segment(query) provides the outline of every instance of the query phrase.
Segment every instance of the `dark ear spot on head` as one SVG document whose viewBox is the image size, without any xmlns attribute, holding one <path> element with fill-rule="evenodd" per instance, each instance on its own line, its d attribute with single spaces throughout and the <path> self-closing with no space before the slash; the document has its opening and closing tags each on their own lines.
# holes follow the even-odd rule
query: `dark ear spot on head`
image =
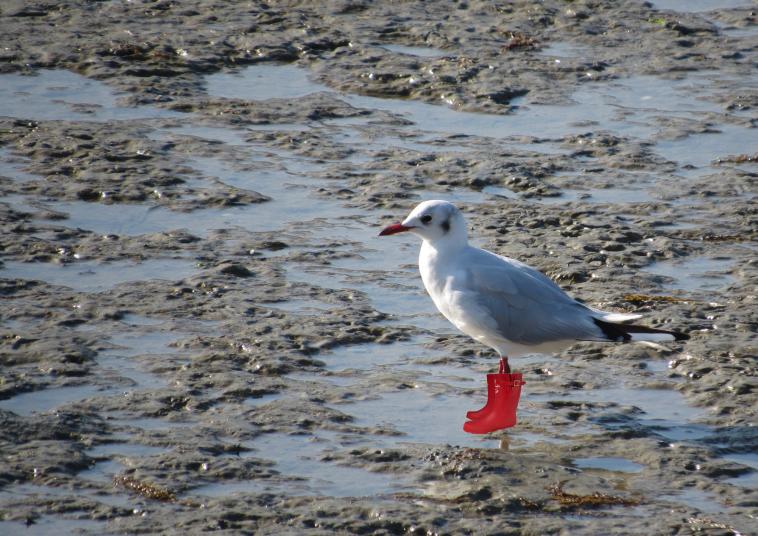
<svg viewBox="0 0 758 536">
<path fill-rule="evenodd" d="M 444 221 L 443 221 L 441 225 L 442 228 L 445 233 L 449 232 L 450 228 L 450 220 L 448 219 Z"/>
</svg>

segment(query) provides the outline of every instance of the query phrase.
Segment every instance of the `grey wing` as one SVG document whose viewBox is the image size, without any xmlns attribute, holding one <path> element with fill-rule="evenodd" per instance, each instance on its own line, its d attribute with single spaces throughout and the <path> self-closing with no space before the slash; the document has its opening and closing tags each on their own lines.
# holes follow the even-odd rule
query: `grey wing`
<svg viewBox="0 0 758 536">
<path fill-rule="evenodd" d="M 602 333 L 592 319 L 593 311 L 569 296 L 544 274 L 520 262 L 479 250 L 486 255 L 477 255 L 468 266 L 469 284 L 477 290 L 476 300 L 490 315 L 496 324 L 499 333 L 510 341 L 520 344 L 532 345 L 561 340 L 603 340 Z"/>
</svg>

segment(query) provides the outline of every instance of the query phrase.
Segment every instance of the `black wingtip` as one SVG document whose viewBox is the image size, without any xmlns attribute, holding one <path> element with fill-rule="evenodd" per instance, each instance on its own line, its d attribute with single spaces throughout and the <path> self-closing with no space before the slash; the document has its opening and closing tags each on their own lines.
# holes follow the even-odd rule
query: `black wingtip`
<svg viewBox="0 0 758 536">
<path fill-rule="evenodd" d="M 689 340 L 691 338 L 688 334 L 676 331 L 665 330 L 643 326 L 628 324 L 620 324 L 601 320 L 597 318 L 593 318 L 594 323 L 600 328 L 609 341 L 624 342 L 628 342 L 632 341 L 634 333 L 646 333 L 655 334 L 657 333 L 670 335 L 677 341 Z"/>
</svg>

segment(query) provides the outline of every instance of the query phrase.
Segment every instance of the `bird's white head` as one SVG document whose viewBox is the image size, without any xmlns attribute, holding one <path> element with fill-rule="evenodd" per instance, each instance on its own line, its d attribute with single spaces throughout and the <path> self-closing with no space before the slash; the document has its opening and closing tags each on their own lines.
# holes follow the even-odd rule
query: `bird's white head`
<svg viewBox="0 0 758 536">
<path fill-rule="evenodd" d="M 380 232 L 380 236 L 384 236 L 409 231 L 419 236 L 431 244 L 437 244 L 444 242 L 463 245 L 467 244 L 467 233 L 465 219 L 457 207 L 447 201 L 435 200 L 429 200 L 421 203 L 415 207 L 402 223 L 390 225 Z"/>
</svg>

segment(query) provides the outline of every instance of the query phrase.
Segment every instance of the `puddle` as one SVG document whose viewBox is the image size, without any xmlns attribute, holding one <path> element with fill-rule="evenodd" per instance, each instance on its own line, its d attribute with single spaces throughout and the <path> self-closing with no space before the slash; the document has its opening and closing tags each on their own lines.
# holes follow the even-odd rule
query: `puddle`
<svg viewBox="0 0 758 536">
<path fill-rule="evenodd" d="M 586 58 L 592 55 L 593 49 L 587 46 L 568 42 L 556 42 L 549 44 L 538 51 L 539 55 L 555 58 Z M 556 63 L 560 63 L 559 59 Z"/>
<path fill-rule="evenodd" d="M 534 446 L 542 443 L 553 444 L 563 444 L 570 443 L 569 440 L 554 436 L 550 436 L 543 434 L 522 431 L 517 428 L 509 432 L 511 437 L 509 442 L 513 442 L 518 447 L 525 447 L 529 449 L 533 448 Z"/>
<path fill-rule="evenodd" d="M 656 373 L 665 373 L 671 370 L 669 360 L 646 360 L 644 362 L 646 370 Z"/>
<path fill-rule="evenodd" d="M 281 398 L 282 394 L 280 393 L 271 393 L 269 394 L 265 394 L 261 396 L 255 397 L 248 397 L 243 400 L 243 404 L 250 407 L 257 407 L 268 403 Z"/>
<path fill-rule="evenodd" d="M 285 477 L 305 479 L 303 481 L 257 480 L 207 484 L 194 489 L 192 495 L 216 497 L 230 495 L 236 493 L 259 493 L 286 490 L 288 495 L 313 495 L 341 497 L 382 495 L 398 491 L 408 486 L 401 477 L 379 473 L 373 473 L 359 468 L 342 466 L 332 463 L 319 461 L 319 459 L 331 450 L 343 448 L 332 434 L 324 433 L 320 435 L 290 435 L 273 433 L 261 436 L 252 441 L 243 442 L 243 445 L 254 450 L 247 455 L 274 461 L 277 465 L 273 468 Z"/>
<path fill-rule="evenodd" d="M 40 205 L 54 211 L 67 214 L 68 218 L 64 220 L 54 220 L 54 225 L 88 230 L 103 235 L 111 234 L 133 236 L 181 229 L 198 236 L 205 237 L 213 230 L 234 227 L 244 227 L 262 231 L 278 229 L 282 222 L 281 208 L 278 204 L 275 210 L 269 202 L 246 206 L 236 206 L 219 209 L 214 208 L 200 209 L 189 212 L 172 211 L 163 207 L 146 205 L 110 204 L 78 202 L 47 202 Z M 303 190 L 302 197 L 309 199 L 309 207 L 316 205 Z M 280 218 L 273 220 L 268 217 L 278 211 Z"/>
<path fill-rule="evenodd" d="M 245 131 L 228 127 L 216 127 L 204 125 L 187 124 L 180 126 L 157 130 L 150 134 L 148 137 L 155 140 L 162 141 L 169 139 L 174 135 L 194 137 L 208 141 L 212 141 L 224 143 L 230 145 L 239 146 L 247 144 L 244 135 Z"/>
<path fill-rule="evenodd" d="M 196 423 L 183 421 L 174 421 L 157 417 L 119 418 L 118 412 L 109 412 L 108 417 L 109 423 L 116 426 L 121 426 L 137 428 L 146 431 L 151 431 L 168 432 L 172 430 L 193 427 Z"/>
<path fill-rule="evenodd" d="M 66 387 L 45 389 L 23 393 L 6 400 L 0 400 L 0 408 L 26 417 L 36 413 L 45 413 L 69 404 L 89 398 L 115 394 L 117 390 L 111 387 L 100 387 L 92 385 Z"/>
<path fill-rule="evenodd" d="M 127 325 L 132 326 L 153 326 L 162 324 L 164 321 L 164 319 L 156 318 L 149 317 L 132 313 L 127 313 L 121 318 L 121 322 Z"/>
<path fill-rule="evenodd" d="M 0 116 L 37 120 L 105 121 L 175 117 L 183 117 L 181 113 L 161 109 L 149 106 L 123 107 L 118 105 L 118 95 L 110 88 L 102 83 L 65 70 L 46 70 L 42 69 L 30 76 L 17 74 L 0 74 Z"/>
<path fill-rule="evenodd" d="M 255 65 L 233 73 L 221 73 L 207 76 L 208 93 L 219 97 L 259 100 L 281 96 L 282 87 L 290 88 L 295 97 L 317 92 L 331 92 L 354 107 L 387 111 L 412 121 L 417 128 L 427 133 L 438 132 L 457 135 L 485 136 L 499 139 L 526 135 L 553 138 L 584 132 L 598 128 L 618 134 L 647 139 L 653 137 L 659 130 L 657 125 L 659 117 L 677 114 L 692 117 L 703 112 L 721 112 L 721 105 L 696 97 L 708 93 L 717 75 L 702 73 L 680 80 L 671 80 L 650 76 L 640 76 L 600 83 L 585 82 L 571 97 L 572 105 L 523 105 L 520 99 L 514 102 L 516 112 L 508 115 L 460 112 L 443 105 L 436 105 L 410 100 L 390 99 L 338 93 L 324 85 L 311 81 L 307 70 L 291 65 Z M 570 45 L 555 45 L 559 54 L 573 51 Z M 533 150 L 540 152 L 538 144 L 528 146 Z"/>
<path fill-rule="evenodd" d="M 398 45 L 388 44 L 382 44 L 381 47 L 387 50 L 401 54 L 419 57 L 432 58 L 440 57 L 448 55 L 452 55 L 442 50 L 430 47 Z"/>
<path fill-rule="evenodd" d="M 668 160 L 675 162 L 680 166 L 689 165 L 709 169 L 714 173 L 721 173 L 724 171 L 716 167 L 711 167 L 710 164 L 721 158 L 743 154 L 754 154 L 756 149 L 756 139 L 758 139 L 758 132 L 754 129 L 725 124 L 721 124 L 716 127 L 718 132 L 695 134 L 677 140 L 659 140 L 655 146 L 655 151 Z"/>
<path fill-rule="evenodd" d="M 657 9 L 662 10 L 671 10 L 681 12 L 701 12 L 719 9 L 725 9 L 741 7 L 751 7 L 752 3 L 748 0 L 651 0 L 651 4 Z"/>
<path fill-rule="evenodd" d="M 693 258 L 659 261 L 653 263 L 642 270 L 651 274 L 665 278 L 663 285 L 667 288 L 690 291 L 710 291 L 722 289 L 732 284 L 736 281 L 735 277 L 729 273 L 733 267 L 734 259 L 716 259 L 701 257 Z"/>
<path fill-rule="evenodd" d="M 679 503 L 688 507 L 696 509 L 704 513 L 715 514 L 724 512 L 725 506 L 719 503 L 717 499 L 707 492 L 693 488 L 690 488 L 658 497 L 657 499 L 666 501 Z"/>
<path fill-rule="evenodd" d="M 189 162 L 209 179 L 216 179 L 231 186 L 258 191 L 272 197 L 271 201 L 244 206 L 200 209 L 189 212 L 174 211 L 156 205 L 91 203 L 82 201 L 36 203 L 39 208 L 67 214 L 67 220 L 51 220 L 55 225 L 88 230 L 100 234 L 127 235 L 131 236 L 182 229 L 199 236 L 206 236 L 212 230 L 233 227 L 241 227 L 252 232 L 279 230 L 296 221 L 301 222 L 348 213 L 338 205 L 312 196 L 311 191 L 324 183 L 306 180 L 285 170 L 268 169 L 257 171 L 236 171 L 219 157 L 195 157 Z M 22 208 L 16 203 L 10 207 L 18 210 Z"/>
<path fill-rule="evenodd" d="M 734 38 L 753 37 L 757 35 L 755 26 L 746 26 L 744 27 L 729 27 L 721 29 L 722 33 L 730 37 Z"/>
<path fill-rule="evenodd" d="M 448 394 L 434 395 L 427 391 L 421 383 L 418 388 L 409 388 L 389 393 L 384 393 L 376 399 L 336 405 L 334 408 L 356 418 L 355 425 L 368 427 L 385 426 L 403 434 L 399 436 L 376 437 L 374 443 L 383 446 L 396 446 L 404 443 L 449 444 L 482 448 L 498 448 L 499 438 L 494 439 L 487 436 L 479 436 L 465 433 L 462 428 L 466 419 L 465 415 L 467 410 L 481 407 L 483 401 L 469 396 Z M 486 387 L 482 381 L 481 387 L 483 394 Z"/>
<path fill-rule="evenodd" d="M 173 331 L 166 332 L 160 331 L 145 332 L 143 331 L 135 331 L 112 334 L 109 338 L 112 343 L 120 348 L 109 350 L 106 352 L 116 354 L 125 357 L 131 357 L 140 355 L 171 354 L 177 351 L 169 346 L 184 336 L 190 335 L 188 333 Z"/>
<path fill-rule="evenodd" d="M 637 423 L 672 441 L 696 441 L 704 438 L 711 434 L 711 427 L 692 422 L 706 415 L 707 410 L 687 405 L 682 395 L 674 389 L 640 389 L 617 387 L 615 388 L 591 389 L 573 392 L 564 396 L 557 396 L 553 394 L 526 393 L 526 397 L 529 402 L 541 404 L 553 400 L 586 401 L 596 403 L 612 403 L 622 406 L 632 406 L 644 411 L 644 416 L 635 417 Z M 601 412 L 616 411 L 612 408 Z M 603 426 L 614 426 L 605 422 Z"/>
<path fill-rule="evenodd" d="M 110 456 L 127 457 L 142 458 L 165 453 L 169 450 L 165 448 L 132 443 L 108 443 L 95 446 L 86 450 L 86 455 L 92 457 L 101 457 Z"/>
<path fill-rule="evenodd" d="M 291 99 L 302 97 L 310 94 L 333 90 L 322 84 L 312 82 L 308 76 L 309 70 L 289 65 L 270 64 L 266 63 L 247 68 L 234 73 L 223 73 L 206 76 L 206 89 L 208 94 L 213 96 L 236 99 L 250 98 L 253 94 L 255 100 L 264 100 L 276 98 Z"/>
<path fill-rule="evenodd" d="M 106 525 L 105 521 L 99 521 L 88 519 L 70 519 L 60 516 L 45 515 L 36 518 L 33 524 L 27 526 L 25 522 L 21 521 L 0 521 L 0 534 L 12 535 L 37 536 L 45 536 L 71 534 L 102 534 L 106 533 Z"/>
<path fill-rule="evenodd" d="M 315 299 L 308 299 L 290 298 L 285 301 L 267 302 L 262 302 L 259 304 L 279 311 L 290 313 L 295 313 L 300 315 L 315 316 L 323 314 L 334 306 L 328 304 Z"/>
<path fill-rule="evenodd" d="M 0 278 L 40 280 L 50 284 L 68 287 L 81 292 L 102 292 L 123 283 L 150 280 L 164 280 L 167 275 L 171 276 L 170 281 L 177 281 L 198 272 L 194 262 L 188 259 L 150 259 L 140 263 L 124 262 L 99 263 L 92 261 L 86 261 L 67 264 L 43 263 L 29 263 L 14 261 L 6 261 L 0 270 Z"/>
<path fill-rule="evenodd" d="M 752 471 L 736 477 L 727 479 L 726 482 L 739 486 L 754 489 L 758 489 L 758 453 L 738 453 L 736 454 L 728 454 L 721 456 L 722 459 L 752 468 Z"/>
<path fill-rule="evenodd" d="M 644 466 L 622 457 L 592 457 L 590 458 L 583 458 L 572 460 L 574 465 L 582 469 L 592 469 L 616 472 L 635 473 L 641 472 Z"/>
<path fill-rule="evenodd" d="M 402 285 L 394 282 L 366 280 L 366 271 L 352 270 L 331 266 L 320 267 L 316 266 L 302 267 L 289 264 L 285 266 L 286 276 L 289 281 L 305 283 L 332 290 L 351 289 L 365 293 L 375 309 L 392 315 L 400 321 L 425 329 L 450 331 L 447 321 L 441 317 L 421 285 Z"/>
<path fill-rule="evenodd" d="M 114 460 L 109 460 L 98 462 L 88 469 L 78 472 L 77 476 L 82 479 L 107 484 L 111 483 L 116 475 L 121 474 L 126 467 L 121 463 Z"/>
<path fill-rule="evenodd" d="M 434 377 L 444 374 L 458 377 L 465 376 L 470 380 L 481 381 L 481 375 L 468 369 L 457 369 L 438 364 L 426 364 L 427 361 L 446 356 L 447 352 L 425 348 L 422 343 L 429 341 L 426 337 L 390 344 L 378 345 L 372 352 L 367 352 L 364 345 L 355 345 L 338 347 L 328 354 L 324 354 L 321 358 L 326 364 L 326 370 L 334 372 L 357 369 L 364 370 L 391 365 L 398 370 L 417 370 L 425 374 L 430 374 Z M 466 384 L 470 386 L 477 384 Z"/>
<path fill-rule="evenodd" d="M 24 167 L 30 164 L 29 160 L 15 156 L 8 147 L 0 147 L 0 176 L 10 178 L 18 183 L 24 183 L 41 178 L 34 174 L 24 171 Z"/>
<path fill-rule="evenodd" d="M 41 219 L 57 226 L 63 226 L 74 229 L 82 229 L 105 235 L 111 234 L 118 235 L 135 235 L 159 232 L 184 228 L 183 224 L 190 219 L 187 213 L 175 213 L 163 208 L 154 205 L 132 204 L 109 204 L 94 202 L 75 201 L 55 202 L 34 202 L 30 207 L 25 207 L 16 203 L 10 207 L 28 212 L 47 210 L 67 215 L 66 219 Z"/>
<path fill-rule="evenodd" d="M 25 483 L 10 486 L 0 491 L 0 510 L 3 502 L 16 503 L 23 499 L 31 500 L 35 498 L 56 499 L 70 499 L 72 495 L 115 507 L 128 508 L 133 502 L 128 496 L 121 494 L 112 494 L 105 490 L 80 487 L 54 487 Z M 104 524 L 91 532 L 83 531 L 90 521 L 85 518 L 83 524 L 76 526 L 79 521 L 56 518 L 56 529 L 58 526 L 57 522 L 61 521 L 61 530 L 50 531 L 51 527 L 47 527 L 47 516 L 35 519 L 35 524 L 28 527 L 22 522 L 0 521 L 0 534 L 6 535 L 17 534 L 42 534 L 46 535 L 61 534 L 105 534 Z M 12 527 L 18 530 L 3 531 L 7 527 Z M 70 530 L 66 528 L 70 522 Z"/>
<path fill-rule="evenodd" d="M 275 201 L 286 202 L 288 207 L 294 202 L 303 218 L 322 216 L 324 212 L 323 208 L 319 209 L 314 199 L 309 197 L 309 183 L 315 186 L 314 181 L 306 179 L 281 168 L 281 164 L 274 164 L 267 160 L 255 158 L 254 161 L 259 162 L 266 167 L 260 169 L 244 170 L 235 170 L 231 164 L 216 157 L 195 157 L 188 161 L 188 164 L 206 176 L 218 179 L 225 184 L 242 189 L 254 190 L 271 198 Z M 259 203 L 247 209 L 255 211 L 259 208 L 265 211 L 267 203 Z M 285 160 L 285 165 L 293 160 L 291 154 L 289 159 Z M 301 166 L 308 159 L 303 159 L 297 164 Z M 300 197 L 308 199 L 309 203 L 305 203 Z M 281 225 L 282 217 L 275 219 Z M 282 210 L 280 205 L 276 210 Z"/>
<path fill-rule="evenodd" d="M 640 203 L 645 203 L 655 201 L 659 201 L 654 198 L 655 190 L 612 188 L 600 188 L 591 190 L 583 190 L 561 189 L 561 194 L 558 196 L 533 198 L 538 202 L 542 204 L 557 204 L 580 201 L 591 203 L 612 203 L 617 204 Z"/>
<path fill-rule="evenodd" d="M 168 346 L 186 334 L 182 332 L 146 332 L 120 333 L 110 336 L 110 342 L 120 347 L 99 352 L 97 358 L 97 362 L 100 368 L 133 381 L 135 389 L 162 389 L 169 383 L 158 375 L 148 372 L 146 364 L 140 364 L 146 359 L 137 359 L 136 356 L 148 356 L 153 363 L 157 358 L 165 362 L 165 354 L 176 354 L 175 350 Z"/>
</svg>

